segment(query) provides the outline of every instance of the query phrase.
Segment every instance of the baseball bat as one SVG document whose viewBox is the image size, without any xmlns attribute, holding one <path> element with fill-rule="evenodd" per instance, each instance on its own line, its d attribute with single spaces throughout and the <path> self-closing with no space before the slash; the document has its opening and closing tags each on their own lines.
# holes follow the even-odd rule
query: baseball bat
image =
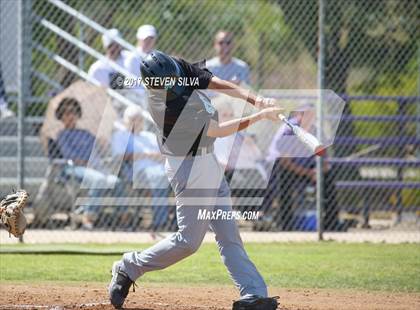
<svg viewBox="0 0 420 310">
<path fill-rule="evenodd" d="M 284 115 L 280 114 L 279 114 L 278 118 L 286 124 L 286 125 L 290 127 L 294 135 L 317 156 L 321 156 L 325 155 L 325 151 L 326 147 L 313 135 L 300 127 L 291 123 Z"/>
</svg>

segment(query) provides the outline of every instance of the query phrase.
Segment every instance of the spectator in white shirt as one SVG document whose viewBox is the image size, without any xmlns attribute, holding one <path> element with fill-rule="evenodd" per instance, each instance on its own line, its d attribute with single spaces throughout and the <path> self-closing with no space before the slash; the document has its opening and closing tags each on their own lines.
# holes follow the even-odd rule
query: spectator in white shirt
<svg viewBox="0 0 420 310">
<path fill-rule="evenodd" d="M 227 80 L 239 85 L 239 84 L 243 83 L 247 85 L 251 84 L 250 83 L 249 72 L 249 66 L 243 61 L 239 59 L 232 56 L 234 48 L 234 35 L 230 32 L 224 31 L 220 31 L 216 34 L 214 42 L 214 46 L 217 56 L 207 61 L 206 65 L 209 70 L 216 76 L 224 80 Z"/>
<path fill-rule="evenodd" d="M 88 72 L 89 76 L 100 82 L 101 85 L 105 87 L 109 87 L 113 89 L 123 89 L 123 83 L 124 75 L 119 72 L 112 67 L 107 61 L 98 60 L 91 65 Z M 125 50 L 116 42 L 115 43 L 115 38 L 121 38 L 120 32 L 114 28 L 109 30 L 102 36 L 102 40 L 103 46 L 106 51 L 106 56 L 109 60 L 113 61 L 123 68 L 124 68 L 124 63 L 129 54 L 129 52 Z"/>
<path fill-rule="evenodd" d="M 157 39 L 157 35 L 158 37 L 157 31 L 155 27 L 151 25 L 143 25 L 138 28 L 136 38 L 137 36 L 137 45 L 136 52 L 130 53 L 125 62 L 125 68 L 136 76 L 140 76 L 140 63 L 143 58 L 154 49 Z"/>
</svg>

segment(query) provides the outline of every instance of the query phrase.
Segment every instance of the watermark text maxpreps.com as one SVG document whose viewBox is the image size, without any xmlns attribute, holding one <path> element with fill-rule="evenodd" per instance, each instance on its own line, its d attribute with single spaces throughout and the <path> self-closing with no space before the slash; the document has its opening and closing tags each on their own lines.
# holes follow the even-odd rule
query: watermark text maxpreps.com
<svg viewBox="0 0 420 310">
<path fill-rule="evenodd" d="M 229 210 L 231 211 L 221 210 L 223 209 L 214 210 L 200 209 L 198 213 L 197 218 L 199 220 L 254 220 L 258 220 L 260 217 L 260 212 L 258 211 L 243 211 L 245 212 Z"/>
</svg>

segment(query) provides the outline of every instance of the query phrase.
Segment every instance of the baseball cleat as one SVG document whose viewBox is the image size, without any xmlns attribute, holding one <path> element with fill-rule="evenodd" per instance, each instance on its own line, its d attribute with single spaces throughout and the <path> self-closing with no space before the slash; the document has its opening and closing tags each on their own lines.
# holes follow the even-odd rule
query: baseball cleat
<svg viewBox="0 0 420 310">
<path fill-rule="evenodd" d="M 232 310 L 276 310 L 279 304 L 278 301 L 279 297 L 277 296 L 275 297 L 257 297 L 254 299 L 245 299 L 236 301 L 233 303 Z"/>
<path fill-rule="evenodd" d="M 109 285 L 109 296 L 111 304 L 117 309 L 121 308 L 128 294 L 130 286 L 133 285 L 133 292 L 135 283 L 131 280 L 125 272 L 121 270 L 121 266 L 120 265 L 121 261 L 116 261 L 113 265 L 111 272 L 112 273 L 112 277 L 111 281 Z"/>
</svg>

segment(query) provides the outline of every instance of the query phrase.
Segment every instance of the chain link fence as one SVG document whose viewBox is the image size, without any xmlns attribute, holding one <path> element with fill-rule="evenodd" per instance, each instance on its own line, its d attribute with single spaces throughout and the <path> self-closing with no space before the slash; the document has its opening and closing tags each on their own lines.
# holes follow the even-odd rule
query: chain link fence
<svg viewBox="0 0 420 310">
<path fill-rule="evenodd" d="M 152 177 L 159 184 L 150 187 L 148 167 L 141 168 L 128 178 L 124 171 L 130 167 L 130 154 L 118 151 L 118 135 L 133 118 L 133 105 L 140 107 L 143 132 L 154 130 L 147 116 L 145 90 L 141 88 L 125 88 L 115 82 L 122 77 L 137 77 L 131 56 L 155 48 L 193 62 L 206 58 L 216 73 L 226 55 L 233 55 L 236 67 L 224 77 L 256 91 L 316 89 L 322 77 L 323 88 L 333 90 L 346 103 L 334 142 L 322 164 L 322 230 L 352 234 L 358 241 L 358 233 L 369 232 L 411 234 L 419 241 L 420 193 L 420 83 L 419 8 L 415 0 L 385 1 L 282 0 L 272 1 L 139 1 L 24 0 L 0 2 L 0 155 L 1 195 L 19 186 L 28 189 L 31 199 L 27 212 L 30 223 L 29 233 L 43 230 L 158 231 L 175 231 L 177 227 L 173 194 L 164 178 Z M 315 158 L 275 157 L 283 126 L 263 124 L 246 131 L 234 179 L 228 165 L 226 176 L 231 183 L 234 208 L 241 211 L 259 210 L 258 220 L 240 221 L 240 229 L 255 231 L 298 231 L 315 232 L 320 218 L 316 211 L 317 204 L 316 187 L 318 180 Z M 240 106 L 230 110 L 224 98 L 213 97 L 213 101 L 223 117 L 231 118 L 251 111 Z M 73 112 L 80 132 L 72 137 L 59 138 L 67 123 L 64 105 Z M 110 28 L 118 29 L 121 37 L 109 42 L 101 37 Z M 80 158 L 92 158 L 90 145 L 95 145 L 97 162 L 92 167 Z M 322 28 L 319 23 L 320 3 L 325 7 Z M 73 141 L 64 150 L 60 139 Z M 222 154 L 217 158 L 226 165 L 229 158 Z M 155 170 L 164 165 L 160 159 L 155 159 Z M 157 33 L 151 28 L 137 29 L 142 25 L 153 25 Z M 253 203 L 240 203 L 247 196 Z M 290 117 L 298 117 L 299 111 L 294 111 Z M 319 59 L 321 53 L 323 58 L 321 71 Z M 319 46 L 319 34 L 324 38 Z"/>
</svg>

